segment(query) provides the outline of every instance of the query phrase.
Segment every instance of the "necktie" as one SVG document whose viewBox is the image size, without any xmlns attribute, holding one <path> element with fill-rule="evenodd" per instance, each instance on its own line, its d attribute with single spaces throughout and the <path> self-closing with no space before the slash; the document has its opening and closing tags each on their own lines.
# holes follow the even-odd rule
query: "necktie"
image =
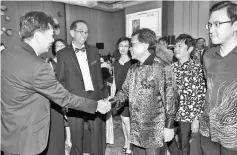
<svg viewBox="0 0 237 155">
<path fill-rule="evenodd" d="M 83 48 L 79 49 L 80 48 L 75 48 L 75 53 L 81 52 L 85 52 L 86 50 L 84 46 Z"/>
</svg>

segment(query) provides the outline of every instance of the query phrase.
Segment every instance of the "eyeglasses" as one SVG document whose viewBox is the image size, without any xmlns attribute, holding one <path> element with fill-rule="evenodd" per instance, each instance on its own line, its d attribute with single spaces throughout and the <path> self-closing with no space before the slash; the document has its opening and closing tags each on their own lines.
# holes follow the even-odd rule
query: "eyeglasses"
<svg viewBox="0 0 237 155">
<path fill-rule="evenodd" d="M 76 30 L 73 31 L 79 32 L 81 35 L 85 34 L 83 35 L 88 35 L 88 31 Z"/>
<path fill-rule="evenodd" d="M 223 22 L 215 21 L 212 23 L 208 22 L 207 26 L 206 24 L 206 29 L 209 29 L 207 30 L 211 29 L 212 25 L 213 26 L 214 24 L 215 28 L 219 28 L 221 24 L 233 22 L 234 21 L 229 21 Z"/>
<path fill-rule="evenodd" d="M 131 42 L 130 47 L 133 47 L 137 44 L 141 42 L 134 42 L 136 43 L 132 43 Z"/>
</svg>

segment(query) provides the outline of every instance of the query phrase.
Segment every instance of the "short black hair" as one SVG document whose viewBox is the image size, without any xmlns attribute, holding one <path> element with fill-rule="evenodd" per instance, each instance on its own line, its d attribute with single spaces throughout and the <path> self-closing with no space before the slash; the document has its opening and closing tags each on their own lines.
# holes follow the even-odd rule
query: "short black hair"
<svg viewBox="0 0 237 155">
<path fill-rule="evenodd" d="M 161 41 L 166 42 L 168 45 L 168 41 L 166 37 L 162 37 L 158 39 L 158 43 Z"/>
<path fill-rule="evenodd" d="M 75 20 L 70 26 L 70 30 L 75 30 L 77 27 L 77 23 L 85 23 L 83 24 L 87 25 L 88 28 L 88 25 L 86 21 L 82 20 Z"/>
<path fill-rule="evenodd" d="M 57 39 L 53 42 L 52 47 L 52 55 L 55 56 L 56 56 L 56 44 L 58 41 L 62 42 L 66 47 L 67 45 L 67 44 L 65 40 L 61 39 Z"/>
<path fill-rule="evenodd" d="M 36 30 L 45 31 L 51 28 L 50 27 L 49 25 L 51 25 L 53 29 L 55 24 L 51 15 L 45 14 L 44 12 L 34 11 L 30 11 L 32 12 L 28 12 L 21 17 L 20 20 L 20 36 L 22 40 L 33 37 L 34 34 Z"/>
<path fill-rule="evenodd" d="M 193 47 L 193 50 L 191 51 L 195 51 L 196 45 L 195 46 L 195 41 L 190 35 L 186 34 L 180 34 L 176 39 L 176 43 L 183 41 L 184 41 L 185 45 L 187 45 L 188 49 L 191 47 Z"/>
<path fill-rule="evenodd" d="M 202 41 L 203 39 L 205 43 L 206 41 L 204 38 L 200 37 L 196 39 L 196 42 L 202 39 Z"/>
<path fill-rule="evenodd" d="M 210 9 L 210 14 L 211 14 L 215 11 L 216 11 L 226 8 L 228 17 L 229 17 L 232 22 L 232 23 L 236 21 L 237 21 L 237 4 L 233 2 L 229 1 L 223 1 L 219 2 L 213 5 Z"/>
<path fill-rule="evenodd" d="M 135 31 L 132 33 L 132 37 L 136 35 L 138 35 L 138 37 L 137 37 L 139 41 L 139 42 L 144 43 L 145 43 L 149 44 L 148 50 L 151 54 L 152 53 L 156 51 L 156 36 L 155 32 L 147 28 L 141 28 L 143 29 L 139 29 Z"/>
</svg>

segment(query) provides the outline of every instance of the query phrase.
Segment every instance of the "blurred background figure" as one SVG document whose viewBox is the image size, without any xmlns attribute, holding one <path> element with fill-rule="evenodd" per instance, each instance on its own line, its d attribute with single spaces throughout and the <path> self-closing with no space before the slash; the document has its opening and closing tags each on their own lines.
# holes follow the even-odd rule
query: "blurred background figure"
<svg viewBox="0 0 237 155">
<path fill-rule="evenodd" d="M 57 52 L 62 49 L 66 47 L 67 45 L 66 41 L 65 41 L 62 39 L 59 39 L 55 40 L 52 46 L 52 52 L 53 58 L 48 58 L 46 59 L 50 64 L 54 70 L 56 76 L 56 70 L 57 56 Z"/>
<path fill-rule="evenodd" d="M 173 57 L 174 55 L 172 50 L 168 49 L 168 43 L 166 38 L 164 37 L 163 37 L 159 39 L 157 44 L 156 45 L 156 56 L 160 58 L 167 64 L 171 64 L 173 61 Z"/>
<path fill-rule="evenodd" d="M 130 38 L 124 37 L 122 38 L 120 38 L 117 42 L 117 50 L 120 54 L 120 58 L 114 63 L 114 81 L 116 88 L 116 92 L 120 91 L 125 80 L 128 70 L 132 64 L 130 51 L 129 51 L 131 40 Z M 122 127 L 125 139 L 125 143 L 122 149 L 123 152 L 127 155 L 131 154 L 130 141 L 130 120 L 129 105 L 128 100 L 126 100 L 124 106 L 118 112 L 118 114 L 120 114 L 122 122 Z"/>
<path fill-rule="evenodd" d="M 106 56 L 101 56 L 100 59 L 102 72 L 102 76 L 104 81 L 109 78 L 112 74 L 112 67 L 108 57 Z"/>
<path fill-rule="evenodd" d="M 204 53 L 208 48 L 206 45 L 206 42 L 204 38 L 200 37 L 201 38 L 196 39 L 196 50 L 192 53 L 194 54 L 191 54 L 193 59 L 196 59 L 201 62 L 202 65 L 202 61 Z"/>
</svg>

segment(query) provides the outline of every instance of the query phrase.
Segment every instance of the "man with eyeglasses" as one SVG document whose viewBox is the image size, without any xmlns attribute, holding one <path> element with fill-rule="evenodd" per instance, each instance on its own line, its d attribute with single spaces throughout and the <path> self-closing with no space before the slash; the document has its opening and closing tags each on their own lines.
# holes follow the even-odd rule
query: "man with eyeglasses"
<svg viewBox="0 0 237 155">
<path fill-rule="evenodd" d="M 34 11 L 27 13 L 20 18 L 20 32 L 19 32 L 22 42 L 19 46 L 13 46 L 1 52 L 2 61 L 1 80 L 1 126 L 1 149 L 4 153 L 4 155 L 34 155 L 39 154 L 46 149 L 48 142 L 50 122 L 50 100 L 62 107 L 66 107 L 76 109 L 79 114 L 82 111 L 93 114 L 97 111 L 104 113 L 108 112 L 111 108 L 109 102 L 97 101 L 74 95 L 67 90 L 56 80 L 54 72 L 49 64 L 42 60 L 39 56 L 41 54 L 47 52 L 54 40 L 53 38 L 54 30 L 53 31 L 54 22 L 52 17 L 42 12 Z"/>
<path fill-rule="evenodd" d="M 67 89 L 72 93 L 95 100 L 99 100 L 105 97 L 105 92 L 103 83 L 102 74 L 100 63 L 100 59 L 98 50 L 94 47 L 86 43 L 88 36 L 88 28 L 87 23 L 83 20 L 76 20 L 71 24 L 70 28 L 70 32 L 72 39 L 72 44 L 58 52 L 57 57 L 58 62 L 57 65 L 57 73 L 59 82 Z M 83 153 L 89 153 L 92 155 L 104 155 L 105 151 L 105 132 L 104 128 L 103 115 L 96 113 L 93 115 L 88 114 L 84 112 L 79 112 L 69 108 L 68 114 L 67 112 L 69 126 L 71 131 L 72 145 L 70 155 L 83 155 Z M 88 122 L 90 134 L 84 135 L 84 123 L 86 120 Z M 83 147 L 83 139 L 89 143 Z"/>
<path fill-rule="evenodd" d="M 201 147 L 203 155 L 237 155 L 237 68 L 236 70 L 237 64 L 237 4 L 232 2 L 220 2 L 213 5 L 210 10 L 210 14 L 209 21 L 207 26 L 212 43 L 217 45 L 219 45 L 205 52 L 203 60 L 204 70 L 207 82 L 207 87 L 206 102 L 204 105 L 204 111 L 200 119 Z"/>
</svg>

